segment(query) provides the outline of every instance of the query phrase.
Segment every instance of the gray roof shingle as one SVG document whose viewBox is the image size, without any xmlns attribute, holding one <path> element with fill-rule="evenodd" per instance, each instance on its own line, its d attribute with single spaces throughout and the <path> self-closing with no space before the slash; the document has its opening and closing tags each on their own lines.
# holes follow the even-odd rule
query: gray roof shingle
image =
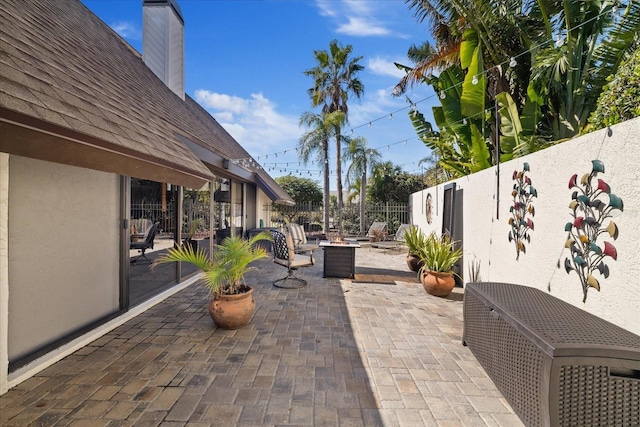
<svg viewBox="0 0 640 427">
<path fill-rule="evenodd" d="M 133 176 L 195 187 L 211 178 L 215 165 L 206 166 L 181 140 L 179 135 L 223 158 L 250 158 L 249 154 L 231 137 L 213 117 L 188 96 L 183 100 L 166 87 L 144 63 L 140 55 L 78 0 L 3 0 L 0 4 L 0 126 L 3 136 L 0 140 L 0 151 L 39 158 Z M 251 181 L 267 185 L 277 201 L 287 203 L 293 201 L 264 170 L 253 170 L 261 179 L 252 176 Z M 34 138 L 34 132 L 47 132 L 47 138 Z M 78 148 L 76 157 L 68 154 L 73 147 Z"/>
</svg>

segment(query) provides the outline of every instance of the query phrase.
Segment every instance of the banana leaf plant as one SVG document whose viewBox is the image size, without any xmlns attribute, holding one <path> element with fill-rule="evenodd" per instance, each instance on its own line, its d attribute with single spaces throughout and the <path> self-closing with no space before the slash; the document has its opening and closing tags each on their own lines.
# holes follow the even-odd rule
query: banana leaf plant
<svg viewBox="0 0 640 427">
<path fill-rule="evenodd" d="M 604 163 L 599 160 L 592 160 L 592 172 L 583 175 L 578 182 L 578 175 L 574 174 L 570 179 L 568 185 L 569 189 L 574 189 L 569 206 L 571 213 L 572 221 L 566 223 L 565 230 L 569 234 L 565 246 L 571 253 L 570 257 L 565 258 L 564 265 L 565 271 L 569 274 L 573 271 L 577 274 L 581 282 L 583 291 L 583 302 L 585 302 L 589 288 L 600 290 L 600 283 L 593 274 L 597 271 L 601 277 L 608 278 L 609 274 L 609 267 L 604 261 L 610 259 L 617 260 L 617 251 L 614 245 L 609 241 L 600 241 L 607 236 L 615 241 L 618 237 L 619 230 L 616 224 L 609 219 L 616 210 L 623 211 L 623 200 L 611 192 L 611 188 L 603 179 L 597 178 L 598 173 L 604 173 Z"/>
</svg>

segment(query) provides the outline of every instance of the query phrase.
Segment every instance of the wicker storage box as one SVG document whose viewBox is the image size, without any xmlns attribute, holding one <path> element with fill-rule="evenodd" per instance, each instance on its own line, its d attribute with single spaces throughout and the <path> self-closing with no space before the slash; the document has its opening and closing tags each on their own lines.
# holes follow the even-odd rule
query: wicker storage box
<svg viewBox="0 0 640 427">
<path fill-rule="evenodd" d="M 463 340 L 525 424 L 533 426 L 640 426 L 640 337 L 630 332 L 534 288 L 502 283 L 468 283 L 465 288 L 464 303 L 464 331 Z"/>
</svg>

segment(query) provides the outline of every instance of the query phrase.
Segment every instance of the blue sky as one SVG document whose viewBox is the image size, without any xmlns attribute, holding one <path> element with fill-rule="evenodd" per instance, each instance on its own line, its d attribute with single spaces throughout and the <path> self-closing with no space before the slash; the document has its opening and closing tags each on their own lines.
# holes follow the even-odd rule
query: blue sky
<svg viewBox="0 0 640 427">
<path fill-rule="evenodd" d="M 178 0 L 185 22 L 185 91 L 211 113 L 240 144 L 274 177 L 291 174 L 321 181 L 320 167 L 313 164 L 301 165 L 295 151 L 296 143 L 305 130 L 297 125 L 302 112 L 312 111 L 307 91 L 312 85 L 312 79 L 302 72 L 315 66 L 313 50 L 327 50 L 331 40 L 336 39 L 343 45 L 353 45 L 353 56 L 364 56 L 360 63 L 366 68 L 358 75 L 366 88 L 361 102 L 354 99 L 349 101 L 349 129 L 353 128 L 353 136 L 364 136 L 370 147 L 378 149 L 384 161 L 391 161 L 409 172 L 419 172 L 418 160 L 428 156 L 430 152 L 417 138 L 407 114 L 409 105 L 404 96 L 392 97 L 391 90 L 403 75 L 392 62 L 408 63 L 406 53 L 411 44 L 420 44 L 429 37 L 427 24 L 417 22 L 403 0 Z M 85 5 L 121 35 L 138 51 L 142 52 L 142 0 L 81 0 Z M 431 105 L 438 102 L 432 90 L 423 85 L 417 85 L 406 94 L 430 120 Z M 335 169 L 334 159 L 331 164 L 332 174 Z M 336 179 L 332 176 L 332 188 Z"/>
</svg>

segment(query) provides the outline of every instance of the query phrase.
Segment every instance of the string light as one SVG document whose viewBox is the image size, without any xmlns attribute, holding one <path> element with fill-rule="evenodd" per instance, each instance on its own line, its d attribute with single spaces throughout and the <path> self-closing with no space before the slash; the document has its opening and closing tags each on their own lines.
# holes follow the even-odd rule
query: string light
<svg viewBox="0 0 640 427">
<path fill-rule="evenodd" d="M 371 129 L 372 123 L 387 116 L 391 121 L 394 113 L 409 109 L 412 117 L 416 117 L 419 112 L 416 105 L 425 101 L 437 95 L 442 99 L 446 99 L 446 95 L 445 91 L 462 85 L 462 82 L 440 90 L 434 95 L 428 96 L 419 101 L 415 102 L 410 99 L 405 95 L 407 101 L 409 105 L 405 107 L 368 122 L 351 128 L 351 133 L 353 136 L 354 130 L 367 125 Z M 472 81 L 473 85 L 479 83 L 479 76 L 484 76 L 493 68 L 507 64 L 512 68 L 518 65 L 516 58 L 531 52 L 540 47 L 554 41 L 552 40 L 547 40 L 529 48 L 527 51 L 522 52 L 506 61 L 491 68 L 473 77 Z M 610 12 L 604 11 L 599 14 L 567 30 L 567 33 L 586 25 L 604 15 Z M 555 46 L 560 47 L 564 45 L 566 40 L 565 36 L 559 34 L 556 38 Z M 614 4 L 611 9 L 614 14 L 618 12 L 617 4 Z M 280 153 L 285 154 L 292 149 L 287 149 Z M 274 153 L 274 157 L 278 157 L 278 153 Z M 466 124 L 466 118 L 461 121 Z M 268 154 L 264 157 L 268 159 Z M 446 129 L 443 127 L 443 131 Z"/>
<path fill-rule="evenodd" d="M 472 83 L 473 85 L 477 85 L 479 81 L 477 75 L 474 75 L 472 79 Z"/>
</svg>

